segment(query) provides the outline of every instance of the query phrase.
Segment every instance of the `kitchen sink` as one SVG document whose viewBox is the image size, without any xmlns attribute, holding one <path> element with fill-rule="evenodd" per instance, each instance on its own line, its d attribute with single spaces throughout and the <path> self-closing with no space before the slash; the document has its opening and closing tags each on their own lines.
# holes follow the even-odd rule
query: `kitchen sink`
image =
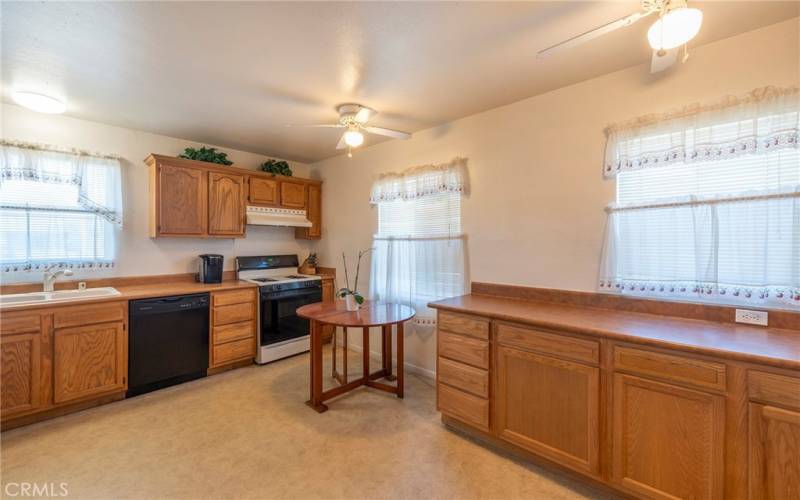
<svg viewBox="0 0 800 500">
<path fill-rule="evenodd" d="M 89 288 L 82 290 L 66 290 L 50 292 L 36 292 L 21 294 L 0 295 L 0 306 L 31 304 L 44 304 L 62 301 L 88 299 L 120 295 L 119 291 L 112 287 L 100 287 L 96 288 Z"/>
</svg>

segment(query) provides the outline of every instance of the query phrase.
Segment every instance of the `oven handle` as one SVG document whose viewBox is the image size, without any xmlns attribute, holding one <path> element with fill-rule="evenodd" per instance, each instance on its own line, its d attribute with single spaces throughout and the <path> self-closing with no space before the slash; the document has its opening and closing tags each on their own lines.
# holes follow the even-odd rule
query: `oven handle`
<svg viewBox="0 0 800 500">
<path fill-rule="evenodd" d="M 261 295 L 261 301 L 277 300 L 307 296 L 319 295 L 321 300 L 321 288 L 315 288 L 292 290 L 273 292 Z"/>
</svg>

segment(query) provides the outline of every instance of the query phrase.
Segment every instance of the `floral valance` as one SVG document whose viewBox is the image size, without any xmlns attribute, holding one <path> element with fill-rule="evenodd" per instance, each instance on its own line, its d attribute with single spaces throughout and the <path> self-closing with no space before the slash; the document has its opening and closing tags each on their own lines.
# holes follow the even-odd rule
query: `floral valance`
<svg viewBox="0 0 800 500">
<path fill-rule="evenodd" d="M 435 165 L 425 165 L 411 168 L 399 173 L 382 173 L 373 185 L 370 200 L 372 204 L 390 201 L 414 199 L 439 193 L 448 192 L 466 193 L 468 189 L 467 159 L 457 158 L 449 162 Z"/>
<path fill-rule="evenodd" d="M 48 146 L 29 144 L 3 140 L 0 144 L 0 183 L 12 181 L 23 181 L 43 183 L 67 183 L 77 186 L 77 204 L 84 209 L 92 212 L 114 224 L 122 225 L 123 217 L 121 186 L 121 170 L 119 158 L 109 155 L 100 155 L 74 150 L 62 150 Z M 37 208 L 21 201 L 3 200 L 2 205 L 7 208 Z"/>
<path fill-rule="evenodd" d="M 658 167 L 678 163 L 699 162 L 722 159 L 748 154 L 766 154 L 785 148 L 797 148 L 800 141 L 800 87 L 777 88 L 770 86 L 757 89 L 741 97 L 729 96 L 718 102 L 707 105 L 695 104 L 665 113 L 644 116 L 622 123 L 611 125 L 605 129 L 607 140 L 602 174 L 608 179 L 623 171 Z"/>
</svg>

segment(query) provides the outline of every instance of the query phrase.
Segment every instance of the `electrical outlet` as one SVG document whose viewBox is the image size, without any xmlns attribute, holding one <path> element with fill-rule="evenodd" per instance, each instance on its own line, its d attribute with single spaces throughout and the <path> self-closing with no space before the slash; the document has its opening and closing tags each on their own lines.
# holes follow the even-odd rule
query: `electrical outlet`
<svg viewBox="0 0 800 500">
<path fill-rule="evenodd" d="M 82 281 L 78 283 L 78 289 L 81 290 L 85 290 L 87 287 L 87 283 L 83 281 Z"/>
<path fill-rule="evenodd" d="M 735 321 L 739 323 L 743 323 L 764 326 L 768 326 L 768 312 L 764 311 L 760 311 L 743 309 L 736 309 Z"/>
</svg>

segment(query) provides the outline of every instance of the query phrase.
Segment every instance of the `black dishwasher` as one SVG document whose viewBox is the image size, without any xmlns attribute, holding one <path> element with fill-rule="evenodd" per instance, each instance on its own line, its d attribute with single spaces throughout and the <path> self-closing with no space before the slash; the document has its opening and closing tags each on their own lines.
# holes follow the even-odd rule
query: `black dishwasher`
<svg viewBox="0 0 800 500">
<path fill-rule="evenodd" d="M 130 301 L 129 314 L 128 397 L 137 395 L 206 376 L 208 366 L 209 336 L 209 293 L 156 298 Z"/>
</svg>

